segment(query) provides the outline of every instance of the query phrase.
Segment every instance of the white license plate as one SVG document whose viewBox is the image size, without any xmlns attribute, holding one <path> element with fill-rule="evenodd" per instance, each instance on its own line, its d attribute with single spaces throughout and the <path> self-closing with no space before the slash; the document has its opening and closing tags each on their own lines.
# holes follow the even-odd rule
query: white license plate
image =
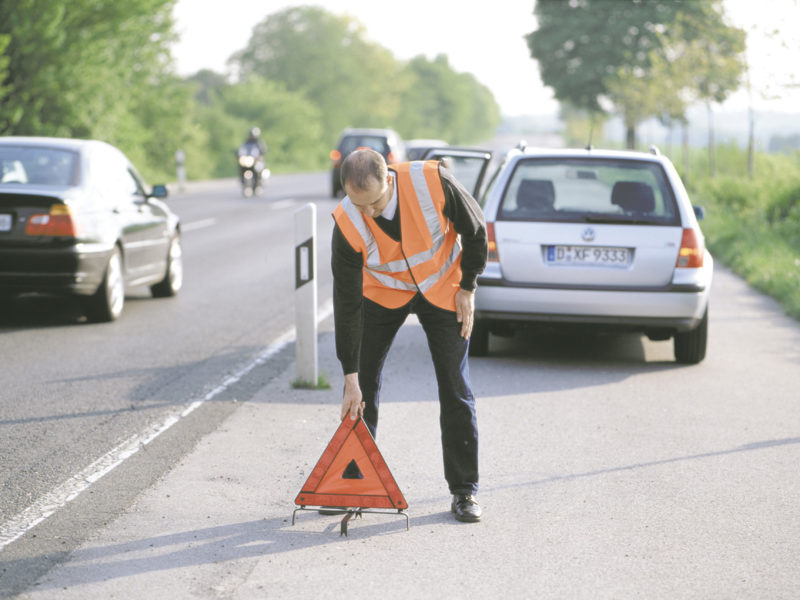
<svg viewBox="0 0 800 600">
<path fill-rule="evenodd" d="M 12 215 L 8 214 L 0 214 L 0 231 L 10 231 L 12 227 Z"/>
<path fill-rule="evenodd" d="M 580 266 L 589 265 L 612 266 L 624 267 L 630 264 L 631 248 L 586 246 L 574 246 L 554 245 L 546 247 L 546 263 L 553 265 L 576 265 Z"/>
</svg>

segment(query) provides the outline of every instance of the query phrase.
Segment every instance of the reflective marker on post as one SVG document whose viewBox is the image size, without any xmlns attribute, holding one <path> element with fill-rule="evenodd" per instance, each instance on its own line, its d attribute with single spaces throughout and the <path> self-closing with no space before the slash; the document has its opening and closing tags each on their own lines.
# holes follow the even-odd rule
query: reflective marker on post
<svg viewBox="0 0 800 600">
<path fill-rule="evenodd" d="M 317 350 L 317 285 L 315 277 L 316 267 L 316 254 L 314 240 L 316 232 L 316 205 L 309 203 L 295 211 L 295 279 L 296 347 L 296 366 L 298 379 L 313 386 L 317 385 L 318 377 Z"/>
</svg>

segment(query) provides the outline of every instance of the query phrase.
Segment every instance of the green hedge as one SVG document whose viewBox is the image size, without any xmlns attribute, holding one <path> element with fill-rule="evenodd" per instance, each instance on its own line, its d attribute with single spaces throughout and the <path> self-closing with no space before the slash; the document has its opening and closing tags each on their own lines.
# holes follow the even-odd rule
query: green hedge
<svg viewBox="0 0 800 600">
<path fill-rule="evenodd" d="M 694 204 L 706 207 L 706 218 L 702 224 L 709 248 L 716 258 L 742 277 L 752 286 L 774 297 L 793 318 L 800 319 L 800 152 L 793 155 L 777 155 L 757 154 L 755 162 L 754 177 L 747 176 L 744 152 L 723 146 L 717 157 L 718 175 L 712 178 L 706 174 L 700 175 L 708 164 L 707 154 L 699 155 L 691 164 L 696 167 L 690 192 Z M 740 174 L 729 174 L 738 170 Z"/>
</svg>

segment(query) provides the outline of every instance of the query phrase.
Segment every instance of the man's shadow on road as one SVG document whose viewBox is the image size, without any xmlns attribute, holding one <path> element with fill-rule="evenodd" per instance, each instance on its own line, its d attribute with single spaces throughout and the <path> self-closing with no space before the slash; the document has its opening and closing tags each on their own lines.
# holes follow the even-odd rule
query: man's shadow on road
<svg viewBox="0 0 800 600">
<path fill-rule="evenodd" d="M 192 530 L 141 539 L 133 541 L 76 550 L 71 555 L 60 557 L 68 563 L 57 567 L 59 582 L 74 582 L 75 586 L 156 572 L 257 558 L 338 543 L 345 543 L 351 538 L 362 539 L 371 537 L 406 533 L 406 519 L 399 515 L 379 515 L 372 524 L 361 519 L 350 522 L 349 537 L 339 536 L 340 516 L 324 517 L 310 511 L 297 517 L 297 525 L 291 525 L 291 516 L 257 520 Z M 411 528 L 434 524 L 455 524 L 449 511 L 417 516 L 409 515 Z M 32 564 L 41 562 L 41 556 L 14 561 L 0 561 L 0 571 L 26 571 L 26 561 Z M 49 585 L 46 580 L 35 589 L 46 589 Z"/>
</svg>

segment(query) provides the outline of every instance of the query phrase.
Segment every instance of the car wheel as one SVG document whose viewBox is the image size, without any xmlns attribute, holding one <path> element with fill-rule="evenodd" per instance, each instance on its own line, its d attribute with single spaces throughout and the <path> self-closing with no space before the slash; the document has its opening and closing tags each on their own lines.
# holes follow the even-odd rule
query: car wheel
<svg viewBox="0 0 800 600">
<path fill-rule="evenodd" d="M 121 254 L 118 247 L 115 247 L 108 261 L 103 281 L 95 294 L 88 298 L 85 305 L 88 319 L 94 322 L 108 322 L 116 320 L 122 312 L 125 296 L 124 278 Z"/>
<path fill-rule="evenodd" d="M 183 278 L 182 251 L 181 241 L 179 236 L 175 235 L 171 241 L 167 258 L 167 267 L 164 279 L 150 287 L 151 293 L 153 297 L 170 297 L 175 296 L 182 286 Z"/>
<path fill-rule="evenodd" d="M 470 339 L 469 350 L 469 356 L 487 356 L 489 352 L 489 328 L 487 324 L 477 320 L 474 324 Z"/>
<path fill-rule="evenodd" d="M 697 327 L 687 332 L 679 333 L 674 336 L 674 354 L 677 362 L 687 364 L 697 364 L 705 358 L 707 343 L 708 315 L 708 308 L 707 308 L 702 319 Z"/>
</svg>

